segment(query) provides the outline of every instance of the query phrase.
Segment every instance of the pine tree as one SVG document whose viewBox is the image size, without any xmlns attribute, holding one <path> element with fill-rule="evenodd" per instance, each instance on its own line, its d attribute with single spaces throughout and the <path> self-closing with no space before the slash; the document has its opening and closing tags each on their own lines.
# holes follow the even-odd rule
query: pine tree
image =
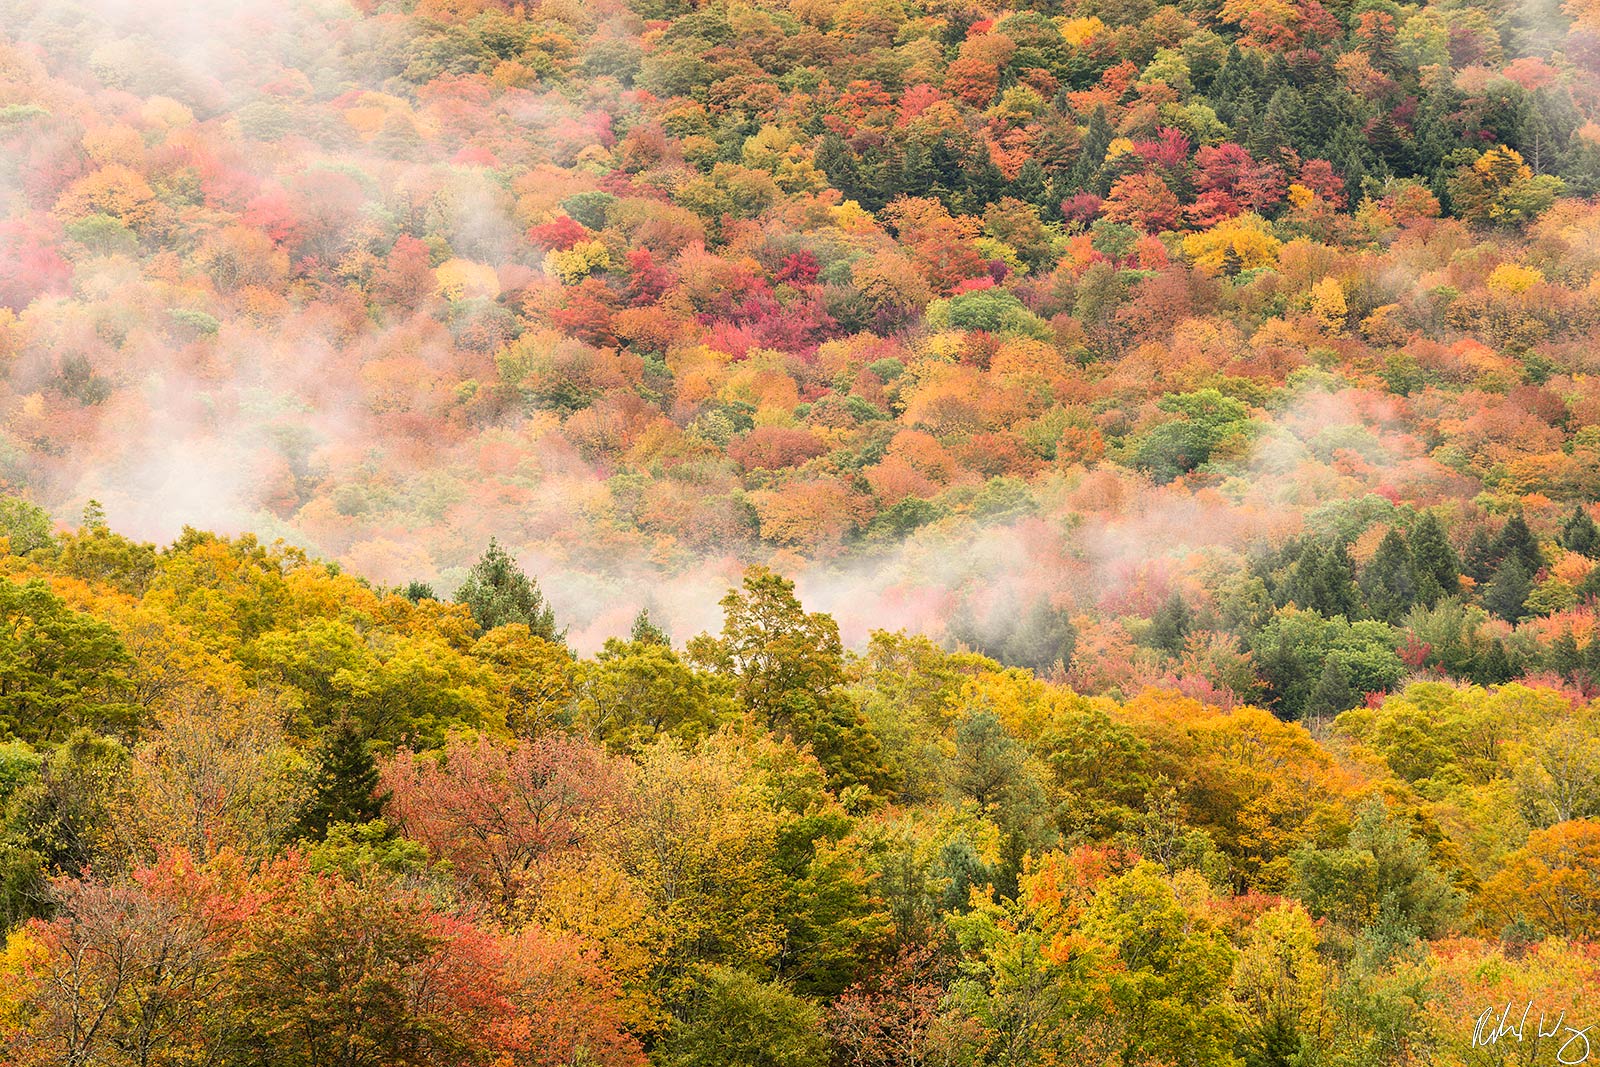
<svg viewBox="0 0 1600 1067">
<path fill-rule="evenodd" d="M 1006 180 L 1003 173 L 993 161 L 987 149 L 980 146 L 975 146 L 963 161 L 961 169 L 962 183 L 966 191 L 964 199 L 967 214 L 981 215 L 986 206 L 1000 199 L 1006 191 Z"/>
<path fill-rule="evenodd" d="M 814 163 L 827 176 L 829 183 L 847 198 L 858 199 L 859 177 L 855 158 L 842 138 L 837 133 L 829 133 L 824 138 L 814 154 Z"/>
<path fill-rule="evenodd" d="M 1319 585 L 1324 553 L 1320 542 L 1310 541 L 1304 545 L 1285 584 L 1285 603 L 1292 602 L 1303 609 L 1316 610 L 1316 604 L 1320 600 Z"/>
<path fill-rule="evenodd" d="M 1323 615 L 1330 618 L 1336 615 L 1342 615 L 1348 619 L 1355 618 L 1358 601 L 1358 593 L 1354 576 L 1354 563 L 1344 542 L 1338 541 L 1324 554 L 1317 580 L 1317 591 L 1322 601 L 1314 606 Z"/>
<path fill-rule="evenodd" d="M 1321 677 L 1309 697 L 1303 714 L 1306 720 L 1317 722 L 1329 719 L 1355 706 L 1359 702 L 1359 698 L 1352 688 L 1348 669 L 1332 658 L 1325 662 Z"/>
<path fill-rule="evenodd" d="M 1514 557 L 1530 577 L 1538 572 L 1545 562 L 1539 546 L 1520 511 L 1508 520 L 1493 543 L 1493 555 L 1498 563 Z"/>
<path fill-rule="evenodd" d="M 343 714 L 325 735 L 317 754 L 317 771 L 311 794 L 298 813 L 294 828 L 295 835 L 301 839 L 322 840 L 331 825 L 338 823 L 363 824 L 380 817 L 389 795 L 378 792 L 379 774 L 372 753 L 358 726 L 350 716 Z"/>
<path fill-rule="evenodd" d="M 433 600 L 437 599 L 434 589 L 430 584 L 416 580 L 411 580 L 401 591 L 401 596 L 413 603 L 418 603 L 423 600 Z"/>
<path fill-rule="evenodd" d="M 1372 559 L 1363 571 L 1361 577 L 1361 589 L 1365 598 L 1367 611 L 1372 618 L 1391 623 L 1397 623 L 1416 601 L 1416 583 L 1413 576 L 1414 566 L 1411 552 L 1399 531 L 1392 527 L 1380 543 Z"/>
<path fill-rule="evenodd" d="M 1600 687 L 1600 638 L 1591 638 L 1584 650 L 1583 664 L 1581 669 L 1582 675 L 1582 683 L 1586 691 L 1592 691 Z"/>
<path fill-rule="evenodd" d="M 1411 532 L 1410 541 L 1417 600 L 1430 608 L 1442 597 L 1454 595 L 1459 589 L 1460 562 L 1441 521 L 1432 512 L 1423 515 Z"/>
<path fill-rule="evenodd" d="M 1072 168 L 1069 183 L 1074 190 L 1094 192 L 1103 196 L 1108 189 L 1100 186 L 1099 175 L 1105 155 L 1115 135 L 1102 107 L 1097 107 L 1091 116 L 1080 146 L 1078 157 Z"/>
<path fill-rule="evenodd" d="M 1592 558 L 1600 554 L 1600 529 L 1595 523 L 1585 507 L 1578 505 L 1563 526 L 1560 538 L 1560 544 L 1569 551 Z"/>
<path fill-rule="evenodd" d="M 1551 643 L 1549 651 L 1549 667 L 1563 677 L 1574 681 L 1583 667 L 1584 659 L 1573 632 L 1569 629 L 1564 631 Z"/>
<path fill-rule="evenodd" d="M 1526 601 L 1532 590 L 1532 584 L 1528 571 L 1516 556 L 1510 556 L 1501 563 L 1484 592 L 1483 599 L 1484 606 L 1495 615 L 1514 624 L 1527 616 Z"/>
<path fill-rule="evenodd" d="M 1051 671 L 1057 664 L 1070 665 L 1075 649 L 1078 635 L 1066 611 L 1052 606 L 1047 598 L 1041 597 L 1017 619 L 1016 624 L 1000 643 L 997 657 L 1009 664 L 1026 667 L 1040 673 Z"/>
<path fill-rule="evenodd" d="M 564 641 L 564 631 L 557 631 L 553 610 L 546 602 L 536 581 L 526 576 L 498 543 L 492 538 L 485 553 L 471 569 L 455 597 L 456 602 L 468 605 L 474 618 L 485 632 L 505 624 L 519 623 L 527 625 L 533 634 L 552 642 Z"/>
<path fill-rule="evenodd" d="M 1044 171 L 1038 160 L 1030 158 L 1020 168 L 1011 186 L 1010 194 L 1028 203 L 1039 207 L 1045 203 L 1046 187 Z"/>
<path fill-rule="evenodd" d="M 926 146 L 919 141 L 912 140 L 906 145 L 900 161 L 899 188 L 898 192 L 905 196 L 919 197 L 928 195 L 933 186 L 935 178 L 931 156 Z M 854 180 L 854 170 L 845 171 L 844 177 Z"/>
<path fill-rule="evenodd" d="M 1483 526 L 1478 526 L 1471 534 L 1463 556 L 1463 571 L 1479 585 L 1485 584 L 1493 574 L 1497 561 L 1494 546 Z"/>
<path fill-rule="evenodd" d="M 1149 633 L 1149 642 L 1151 646 L 1174 655 L 1181 653 L 1191 624 L 1191 612 L 1180 593 L 1175 590 L 1153 616 Z"/>
<path fill-rule="evenodd" d="M 671 647 L 671 641 L 667 633 L 653 622 L 647 609 L 641 609 L 635 617 L 630 630 L 630 642 L 637 644 L 650 644 Z"/>
<path fill-rule="evenodd" d="M 1513 668 L 1503 642 L 1494 639 L 1484 651 L 1474 658 L 1471 675 L 1472 681 L 1480 685 L 1490 685 L 1501 684 L 1509 680 L 1513 675 Z"/>
</svg>

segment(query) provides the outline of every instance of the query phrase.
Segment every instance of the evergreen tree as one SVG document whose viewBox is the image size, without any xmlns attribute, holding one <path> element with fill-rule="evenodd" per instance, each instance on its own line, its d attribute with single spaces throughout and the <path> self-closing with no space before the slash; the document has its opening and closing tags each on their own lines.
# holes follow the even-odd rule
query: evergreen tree
<svg viewBox="0 0 1600 1067">
<path fill-rule="evenodd" d="M 437 597 L 433 588 L 430 584 L 415 580 L 411 580 L 401 591 L 401 596 L 413 603 L 419 603 L 423 600 L 436 600 Z"/>
<path fill-rule="evenodd" d="M 1348 546 L 1339 540 L 1323 555 L 1320 568 L 1316 581 L 1316 590 L 1321 602 L 1314 605 L 1315 609 L 1327 617 L 1342 615 L 1348 619 L 1355 618 L 1358 604 L 1358 593 L 1354 576 L 1354 564 L 1349 554 Z"/>
<path fill-rule="evenodd" d="M 1478 685 L 1497 685 L 1510 680 L 1514 673 L 1512 665 L 1503 642 L 1496 638 L 1484 651 L 1474 658 L 1471 674 L 1471 680 Z"/>
<path fill-rule="evenodd" d="M 855 158 L 842 138 L 836 133 L 830 133 L 824 137 L 814 154 L 814 164 L 827 176 L 829 183 L 848 199 L 859 199 L 859 177 Z"/>
<path fill-rule="evenodd" d="M 1600 687 L 1600 638 L 1592 638 L 1584 648 L 1583 663 L 1581 668 L 1582 682 L 1586 690 L 1593 690 Z"/>
<path fill-rule="evenodd" d="M 534 635 L 553 642 L 564 641 L 564 631 L 557 631 L 553 610 L 546 602 L 537 582 L 524 574 L 505 550 L 492 538 L 485 553 L 471 569 L 455 597 L 456 602 L 468 605 L 474 618 L 483 630 L 488 631 L 502 625 L 518 623 L 527 625 Z"/>
<path fill-rule="evenodd" d="M 1497 560 L 1493 543 L 1482 526 L 1478 526 L 1471 534 L 1463 557 L 1463 571 L 1481 587 L 1493 575 Z"/>
<path fill-rule="evenodd" d="M 1054 829 L 1049 818 L 1050 807 L 1048 795 L 1029 762 L 1026 748 L 1008 733 L 994 711 L 983 708 L 960 723 L 955 731 L 956 753 L 953 787 L 960 798 L 974 801 L 982 814 L 997 826 L 1003 835 L 1000 868 L 994 872 L 997 889 L 1004 894 L 1014 894 L 1024 855 L 1031 851 L 1036 855 L 1056 843 Z"/>
<path fill-rule="evenodd" d="M 1175 655 L 1182 652 L 1191 623 L 1191 612 L 1180 593 L 1175 590 L 1153 616 L 1149 637 L 1150 646 Z"/>
<path fill-rule="evenodd" d="M 671 648 L 671 640 L 667 633 L 653 622 L 647 609 L 641 609 L 635 617 L 631 627 L 629 641 L 636 644 L 652 644 Z"/>
<path fill-rule="evenodd" d="M 1406 174 L 1411 172 L 1415 160 L 1410 146 L 1399 125 L 1388 110 L 1383 110 L 1368 135 L 1369 143 L 1376 155 L 1396 174 Z"/>
<path fill-rule="evenodd" d="M 1584 665 L 1584 658 L 1572 631 L 1568 628 L 1552 641 L 1548 656 L 1550 668 L 1563 677 L 1572 680 L 1576 679 Z"/>
<path fill-rule="evenodd" d="M 1061 206 L 1074 192 L 1071 183 L 1070 173 L 1060 172 L 1051 178 L 1048 191 L 1045 196 L 1045 201 L 1041 209 L 1041 216 L 1044 221 L 1062 221 Z"/>
<path fill-rule="evenodd" d="M 1573 513 L 1564 523 L 1560 537 L 1560 545 L 1569 551 L 1592 558 L 1600 554 L 1600 531 L 1584 506 L 1580 505 L 1575 507 Z"/>
<path fill-rule="evenodd" d="M 1359 695 L 1352 689 L 1348 669 L 1332 658 L 1325 661 L 1323 671 L 1306 704 L 1304 716 L 1307 720 L 1318 721 L 1329 719 L 1359 704 Z"/>
<path fill-rule="evenodd" d="M 1322 571 L 1323 550 L 1319 542 L 1309 541 L 1303 546 L 1283 587 L 1283 592 L 1279 599 L 1279 607 L 1291 602 L 1302 608 L 1315 610 L 1315 605 L 1319 598 L 1318 585 Z"/>
<path fill-rule="evenodd" d="M 932 160 L 928 148 L 916 139 L 907 143 L 901 156 L 898 193 L 906 196 L 919 197 L 928 195 L 933 187 L 935 179 Z M 852 165 L 842 169 L 842 176 L 851 182 L 856 181 Z M 843 192 L 843 187 L 834 182 L 836 186 Z"/>
<path fill-rule="evenodd" d="M 1012 184 L 1010 191 L 1013 196 L 1035 206 L 1041 206 L 1045 203 L 1046 187 L 1044 171 L 1038 160 L 1030 158 L 1023 164 Z"/>
<path fill-rule="evenodd" d="M 1069 178 L 1070 187 L 1076 191 L 1088 191 L 1103 195 L 1109 190 L 1100 186 L 1099 175 L 1105 155 L 1114 137 L 1114 133 L 1102 107 L 1097 107 L 1091 116 Z"/>
<path fill-rule="evenodd" d="M 1460 562 L 1441 522 L 1436 515 L 1430 512 L 1423 515 L 1411 531 L 1410 543 L 1417 600 L 1430 607 L 1442 597 L 1453 595 L 1459 590 Z"/>
<path fill-rule="evenodd" d="M 1414 565 L 1411 553 L 1399 531 L 1392 527 L 1380 543 L 1372 559 L 1361 574 L 1361 588 L 1370 617 L 1393 624 L 1397 623 L 1416 601 L 1416 583 L 1413 576 Z"/>
<path fill-rule="evenodd" d="M 1591 569 L 1585 577 L 1578 585 L 1576 591 L 1579 601 L 1584 602 L 1600 599 L 1600 566 Z"/>
<path fill-rule="evenodd" d="M 1071 663 L 1078 635 L 1066 612 L 1051 605 L 1046 597 L 1040 597 L 1019 620 L 994 653 L 1006 663 L 1025 667 L 1041 673 L 1050 671 L 1057 664 L 1067 665 Z"/>
<path fill-rule="evenodd" d="M 1511 517 L 1502 528 L 1493 545 L 1493 556 L 1497 563 L 1515 558 L 1530 578 L 1543 567 L 1545 562 L 1539 546 L 1520 512 Z"/>
<path fill-rule="evenodd" d="M 328 730 L 319 747 L 316 773 L 311 792 L 297 816 L 294 827 L 295 837 L 322 841 L 331 825 L 338 823 L 363 824 L 379 818 L 388 796 L 378 791 L 379 774 L 369 746 L 353 719 L 343 714 Z"/>
<path fill-rule="evenodd" d="M 1527 616 L 1526 601 L 1532 590 L 1532 583 L 1528 571 L 1517 557 L 1511 555 L 1501 563 L 1484 592 L 1483 599 L 1484 606 L 1495 615 L 1514 624 Z"/>
<path fill-rule="evenodd" d="M 994 162 L 987 149 L 976 142 L 962 164 L 962 183 L 966 191 L 964 202 L 965 214 L 981 215 L 985 207 L 1001 198 L 1006 192 L 1006 180 L 1003 173 Z"/>
</svg>

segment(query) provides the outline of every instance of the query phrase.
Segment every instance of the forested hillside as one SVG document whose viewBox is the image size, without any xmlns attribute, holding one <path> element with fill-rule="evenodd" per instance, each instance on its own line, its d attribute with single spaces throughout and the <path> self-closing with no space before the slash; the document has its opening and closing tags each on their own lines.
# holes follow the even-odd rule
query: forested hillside
<svg viewBox="0 0 1600 1067">
<path fill-rule="evenodd" d="M 0 1062 L 27 1065 L 870 1067 L 1463 1064 L 1581 1062 L 1600 1004 L 1600 24 L 1595 1 L 1041 0 L 1001 8 L 964 0 L 220 0 L 216 3 L 0 0 L 0 743 Z M 1474 1050 L 1484 1010 L 1533 1005 L 1524 1036 Z"/>
</svg>

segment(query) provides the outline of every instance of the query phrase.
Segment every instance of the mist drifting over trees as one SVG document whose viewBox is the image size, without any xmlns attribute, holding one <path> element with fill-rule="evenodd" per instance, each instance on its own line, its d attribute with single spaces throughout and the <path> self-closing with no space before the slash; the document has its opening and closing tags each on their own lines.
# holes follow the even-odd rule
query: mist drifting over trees
<svg viewBox="0 0 1600 1067">
<path fill-rule="evenodd" d="M 0 0 L 0 1063 L 308 1067 L 1032 1067 L 1051 1064 L 1302 1066 L 1576 1062 L 1600 1036 L 1600 360 L 1600 9 L 1593 2 L 966 0 L 220 0 Z"/>
</svg>

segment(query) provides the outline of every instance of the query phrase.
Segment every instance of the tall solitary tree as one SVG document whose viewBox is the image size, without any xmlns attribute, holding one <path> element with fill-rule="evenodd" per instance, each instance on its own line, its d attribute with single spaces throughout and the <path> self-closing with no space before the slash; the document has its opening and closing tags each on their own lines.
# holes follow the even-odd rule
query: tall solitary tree
<svg viewBox="0 0 1600 1067">
<path fill-rule="evenodd" d="M 836 621 L 824 613 L 807 613 L 794 593 L 794 583 L 764 567 L 747 569 L 741 590 L 731 590 L 720 602 L 726 616 L 721 638 L 702 633 L 687 646 L 693 661 L 730 679 L 742 707 L 775 733 L 810 745 L 835 788 L 863 785 L 877 795 L 892 792 L 898 772 L 884 755 L 867 719 L 842 690 L 846 679 L 843 649 Z"/>
<path fill-rule="evenodd" d="M 486 631 L 502 625 L 518 623 L 526 625 L 534 635 L 553 642 L 564 641 L 564 631 L 557 629 L 553 610 L 545 599 L 536 581 L 522 572 L 510 555 L 492 537 L 485 553 L 471 569 L 455 596 L 456 602 L 466 604 L 479 625 Z"/>
</svg>

